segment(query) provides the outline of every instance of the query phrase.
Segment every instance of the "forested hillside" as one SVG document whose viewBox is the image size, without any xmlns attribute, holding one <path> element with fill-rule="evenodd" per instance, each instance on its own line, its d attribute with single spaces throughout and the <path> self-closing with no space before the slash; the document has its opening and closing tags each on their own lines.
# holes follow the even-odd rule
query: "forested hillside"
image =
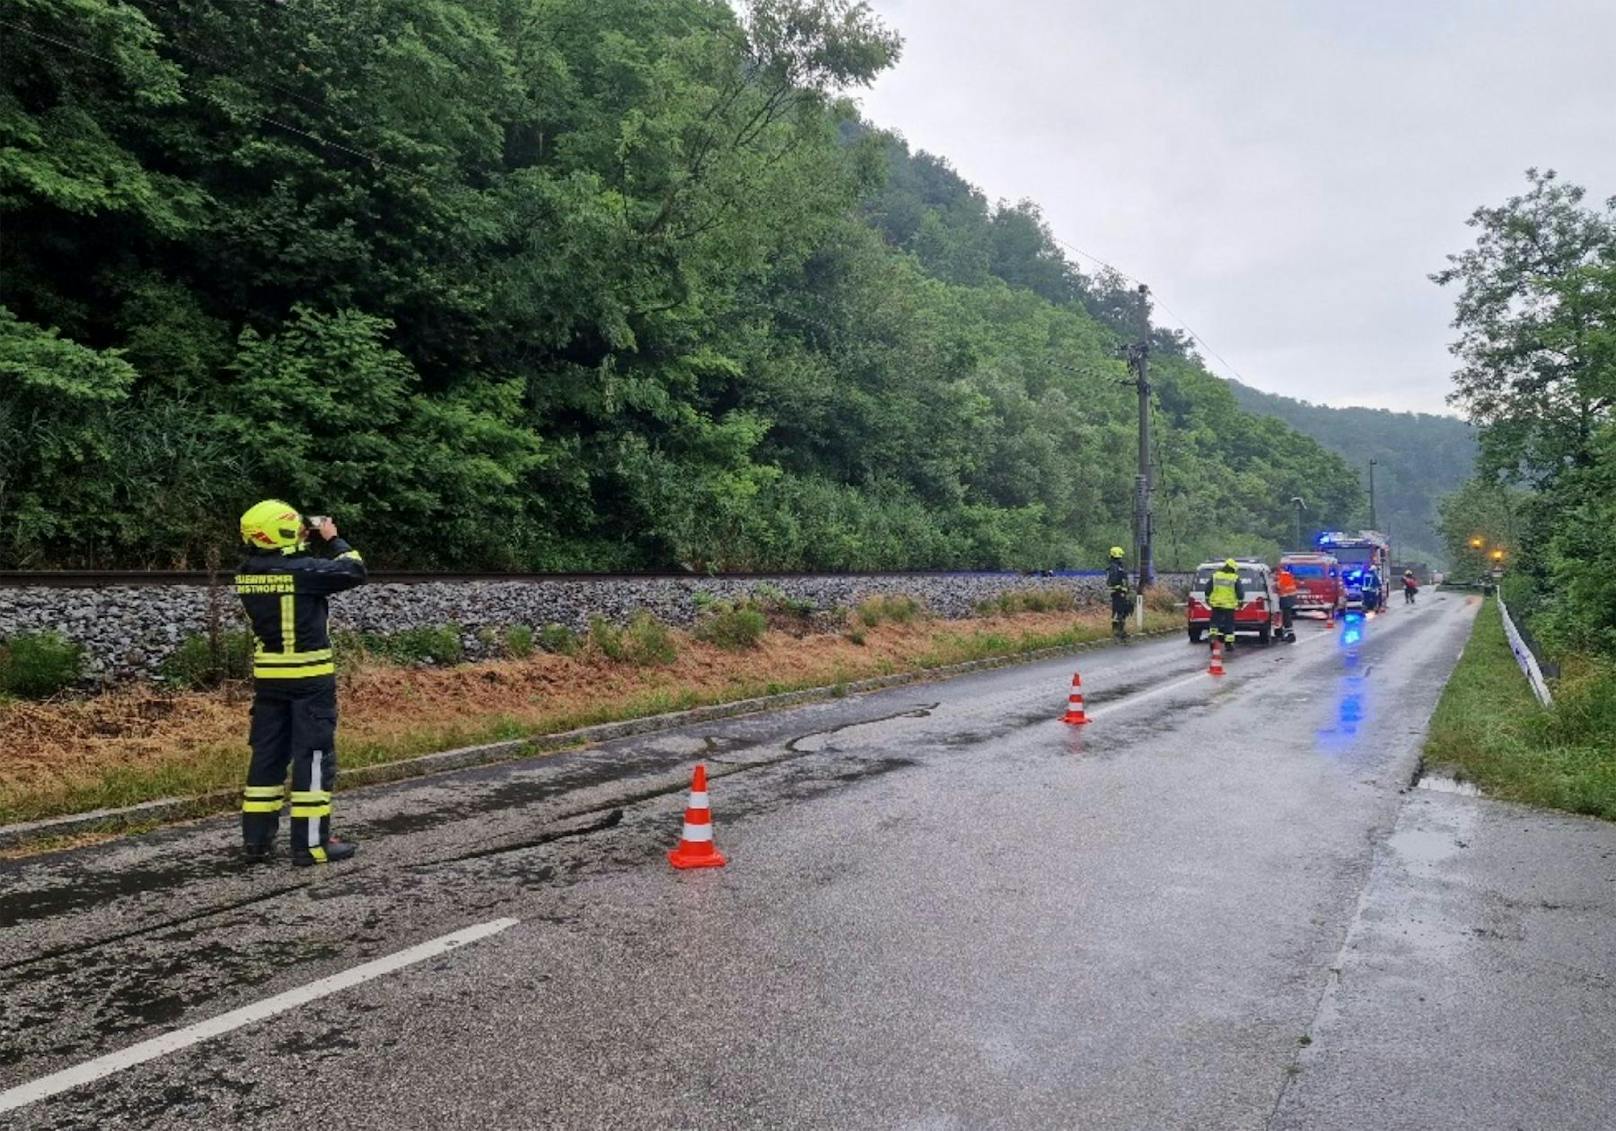
<svg viewBox="0 0 1616 1131">
<path fill-rule="evenodd" d="M 1061 256 L 1033 205 L 993 206 L 943 163 L 861 122 L 844 96 L 897 62 L 900 41 L 860 5 L 832 0 L 673 0 L 302 0 L 298 4 L 23 0 L 6 8 L 6 74 L 0 101 L 0 195 L 5 231 L 0 317 L 0 565 L 194 565 L 233 542 L 234 515 L 267 493 L 337 517 L 373 563 L 429 567 L 781 569 L 1092 565 L 1128 534 L 1135 457 L 1133 395 L 1117 352 L 1134 296 L 1115 281 L 1084 277 Z M 1306 494 L 1322 524 L 1363 518 L 1354 469 L 1275 419 L 1252 417 L 1172 334 L 1156 331 L 1152 370 L 1159 387 L 1160 561 L 1173 566 L 1216 552 L 1272 550 L 1289 539 L 1292 494 Z"/>
<path fill-rule="evenodd" d="M 1422 558 L 1439 563 L 1448 558 L 1438 526 L 1437 504 L 1442 497 L 1460 488 L 1475 473 L 1477 454 L 1476 431 L 1468 422 L 1448 416 L 1355 407 L 1334 408 L 1269 393 L 1230 381 L 1237 400 L 1246 411 L 1277 417 L 1346 459 L 1366 484 L 1369 459 L 1376 460 L 1376 517 L 1380 528 L 1391 535 L 1398 558 Z"/>
</svg>

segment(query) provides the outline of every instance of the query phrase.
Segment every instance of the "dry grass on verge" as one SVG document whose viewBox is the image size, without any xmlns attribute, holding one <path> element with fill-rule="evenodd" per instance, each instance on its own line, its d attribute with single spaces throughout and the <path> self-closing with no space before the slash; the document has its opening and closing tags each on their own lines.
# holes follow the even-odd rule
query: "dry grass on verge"
<svg viewBox="0 0 1616 1131">
<path fill-rule="evenodd" d="M 588 651 L 574 657 L 541 652 L 523 660 L 494 661 L 441 669 L 365 665 L 340 676 L 340 758 L 347 767 L 386 762 L 465 744 L 552 733 L 580 726 L 809 687 L 838 685 L 864 678 L 1089 641 L 1109 634 L 1107 615 L 1034 612 L 950 622 L 923 618 L 865 628 L 855 633 L 796 636 L 771 630 L 754 650 L 727 651 L 676 632 L 677 657 L 666 665 L 640 666 L 607 660 Z M 0 705 L 0 824 L 174 796 L 192 796 L 238 785 L 245 765 L 248 691 L 241 687 L 205 692 L 172 692 L 139 685 L 88 698 Z M 1149 627 L 1176 627 L 1173 614 L 1152 614 Z"/>
</svg>

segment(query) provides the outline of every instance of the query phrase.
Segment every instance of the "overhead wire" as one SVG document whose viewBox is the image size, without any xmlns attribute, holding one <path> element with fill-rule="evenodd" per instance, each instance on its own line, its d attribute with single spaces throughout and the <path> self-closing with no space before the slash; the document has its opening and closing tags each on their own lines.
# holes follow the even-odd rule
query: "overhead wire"
<svg viewBox="0 0 1616 1131">
<path fill-rule="evenodd" d="M 1239 371 L 1220 353 L 1216 350 L 1175 311 L 1160 296 L 1153 287 L 1149 292 L 1153 301 L 1187 333 L 1189 337 L 1220 363 L 1239 381 L 1247 383 Z M 1054 242 L 1083 258 L 1091 261 L 1122 280 L 1138 285 L 1145 285 L 1143 281 L 1103 259 L 1090 253 L 1051 233 Z"/>
<path fill-rule="evenodd" d="M 254 80 L 256 84 L 304 104 L 316 110 L 340 116 L 353 125 L 366 128 L 375 124 L 337 106 L 307 96 L 257 75 Z M 173 50 L 214 66 L 222 72 L 229 73 L 240 63 L 240 59 L 228 61 L 184 45 L 172 36 L 166 36 L 161 44 L 163 48 Z M 163 0 L 145 0 L 153 6 L 171 14 L 178 14 L 179 6 L 177 1 L 170 3 Z"/>
<path fill-rule="evenodd" d="M 246 108 L 224 105 L 197 85 L 176 79 L 176 87 L 196 95 L 207 104 L 226 113 L 236 113 L 312 141 L 322 147 L 342 152 L 369 162 L 375 167 L 385 168 L 421 183 L 447 183 L 417 171 L 405 168 L 388 161 L 374 153 L 354 148 L 312 132 Z M 0 17 L 0 25 L 63 50 L 94 59 L 115 68 L 119 66 L 118 62 L 99 53 Z"/>
</svg>

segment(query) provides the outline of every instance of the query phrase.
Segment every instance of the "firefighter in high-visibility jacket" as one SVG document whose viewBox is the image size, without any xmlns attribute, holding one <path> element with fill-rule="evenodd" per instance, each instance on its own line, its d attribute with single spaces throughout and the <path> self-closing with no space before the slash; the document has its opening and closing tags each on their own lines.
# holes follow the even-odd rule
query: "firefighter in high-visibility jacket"
<svg viewBox="0 0 1616 1131">
<path fill-rule="evenodd" d="M 1235 642 L 1235 612 L 1243 602 L 1245 595 L 1237 564 L 1233 558 L 1227 558 L 1221 568 L 1213 572 L 1208 588 L 1207 600 L 1211 613 L 1210 641 L 1223 640 L 1225 653 L 1232 650 Z"/>
<path fill-rule="evenodd" d="M 1132 610 L 1131 589 L 1124 559 L 1123 548 L 1113 546 L 1109 552 L 1109 562 L 1106 579 L 1111 601 L 1112 627 L 1114 637 L 1121 642 L 1127 640 L 1127 619 Z"/>
<path fill-rule="evenodd" d="M 1282 616 L 1283 639 L 1287 642 L 1294 643 L 1296 638 L 1293 626 L 1298 588 L 1294 575 L 1285 565 L 1281 564 L 1275 574 L 1276 587 L 1279 599 Z"/>
<path fill-rule="evenodd" d="M 363 584 L 368 576 L 361 556 L 343 540 L 329 517 L 305 521 L 295 509 L 280 500 L 265 500 L 245 512 L 239 525 L 248 552 L 234 585 L 252 627 L 254 691 L 249 737 L 252 753 L 242 805 L 243 856 L 251 862 L 272 857 L 282 811 L 289 800 L 293 865 L 310 865 L 351 858 L 356 847 L 330 837 L 332 790 L 336 774 L 335 735 L 337 720 L 335 669 L 328 627 L 328 596 Z M 315 556 L 307 551 L 311 536 L 320 538 L 326 556 Z M 290 797 L 285 789 L 288 764 L 292 777 Z"/>
</svg>

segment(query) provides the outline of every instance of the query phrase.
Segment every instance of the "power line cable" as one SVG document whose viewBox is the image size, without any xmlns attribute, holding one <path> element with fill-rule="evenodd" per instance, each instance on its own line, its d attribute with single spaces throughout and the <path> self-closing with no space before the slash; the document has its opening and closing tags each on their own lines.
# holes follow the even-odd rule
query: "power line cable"
<svg viewBox="0 0 1616 1131">
<path fill-rule="evenodd" d="M 1184 328 L 1191 338 L 1205 349 L 1242 383 L 1249 384 L 1237 369 L 1220 353 L 1216 350 L 1164 301 L 1157 297 L 1157 304 Z"/>
<path fill-rule="evenodd" d="M 1178 314 L 1162 298 L 1153 287 L 1150 292 L 1152 298 L 1159 307 L 1177 322 L 1192 339 L 1225 367 L 1236 379 L 1249 384 L 1241 374 L 1222 354 L 1217 351 Z M 1051 238 L 1059 245 L 1096 264 L 1125 281 L 1138 285 L 1144 285 L 1142 281 L 1103 259 L 1090 253 L 1053 234 Z"/>
<path fill-rule="evenodd" d="M 385 168 L 423 184 L 437 183 L 443 186 L 447 183 L 419 172 L 392 163 L 373 153 L 348 146 L 320 135 L 246 108 L 229 106 L 217 100 L 207 91 L 191 83 L 176 79 L 176 87 L 196 95 L 214 109 L 241 115 L 308 139 L 323 147 L 339 151 L 368 161 L 375 167 Z M 104 55 L 62 40 L 9 20 L 0 19 L 0 25 L 61 49 L 96 60 L 115 68 L 120 65 L 116 61 Z"/>
<path fill-rule="evenodd" d="M 256 77 L 255 83 L 322 112 L 340 116 L 353 125 L 365 128 L 377 124 L 329 103 L 321 102 L 264 78 Z M 239 59 L 230 62 L 181 44 L 175 36 L 164 36 L 161 46 L 210 64 L 227 74 L 232 73 L 235 65 L 239 65 Z M 161 0 L 147 0 L 155 7 L 172 14 L 178 14 L 179 3 L 165 3 Z"/>
</svg>

